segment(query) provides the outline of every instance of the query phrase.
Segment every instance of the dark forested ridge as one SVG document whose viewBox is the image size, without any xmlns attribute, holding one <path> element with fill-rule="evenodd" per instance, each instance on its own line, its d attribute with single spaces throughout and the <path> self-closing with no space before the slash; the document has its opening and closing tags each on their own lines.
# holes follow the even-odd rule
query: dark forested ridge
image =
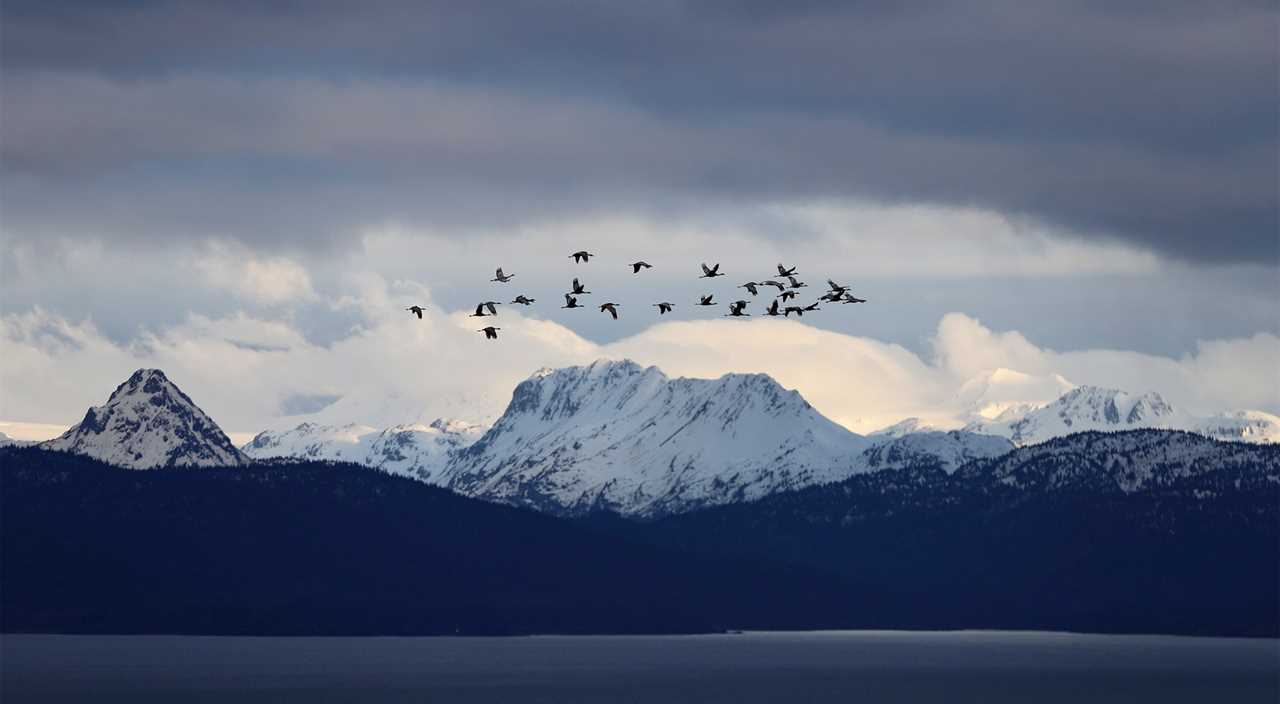
<svg viewBox="0 0 1280 704">
<path fill-rule="evenodd" d="M 1221 443 L 1181 432 L 1138 431 L 1076 435 L 967 465 L 951 476 L 929 465 L 877 472 L 837 483 L 641 524 L 605 514 L 574 522 L 480 501 L 354 465 L 297 462 L 228 469 L 121 470 L 81 457 L 26 448 L 0 449 L 0 558 L 3 562 L 0 623 L 5 631 L 153 633 L 340 634 L 699 632 L 725 629 L 890 628 L 988 628 L 1276 636 L 1280 570 L 1280 448 Z"/>
<path fill-rule="evenodd" d="M 28 448 L 0 449 L 3 506 L 0 527 L 4 580 L 0 598 L 4 632 L 263 634 L 455 634 L 692 632 L 742 628 L 816 628 L 834 618 L 843 625 L 859 625 L 848 585 L 810 569 L 776 568 L 747 561 L 694 558 L 591 531 L 531 511 L 487 503 L 352 464 L 290 463 L 231 469 L 122 470 L 83 457 Z"/>
<path fill-rule="evenodd" d="M 780 559 L 856 577 L 866 589 L 893 589 L 918 597 L 909 618 L 937 628 L 1005 628 L 1124 632 L 1280 636 L 1280 447 L 1224 443 L 1180 431 L 1084 433 L 1013 451 L 999 458 L 972 462 L 952 475 L 928 466 L 860 475 L 838 483 L 673 517 L 642 526 L 599 516 L 592 521 L 598 528 L 673 548 L 711 555 Z"/>
</svg>

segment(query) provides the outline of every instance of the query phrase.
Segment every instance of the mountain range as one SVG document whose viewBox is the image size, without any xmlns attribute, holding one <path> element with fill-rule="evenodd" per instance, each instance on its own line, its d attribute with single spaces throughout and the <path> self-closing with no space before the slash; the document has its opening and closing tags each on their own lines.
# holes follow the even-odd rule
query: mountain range
<svg viewBox="0 0 1280 704">
<path fill-rule="evenodd" d="M 506 413 L 488 430 L 455 421 L 393 428 L 303 426 L 287 433 L 258 435 L 244 453 L 159 370 L 139 370 L 64 436 L 34 447 L 0 447 L 0 552 L 6 557 L 0 621 L 8 631 L 289 634 L 705 631 L 727 628 L 1000 628 L 1275 636 L 1280 626 L 1276 594 L 1280 588 L 1280 445 L 1221 441 L 1200 434 L 1164 429 L 1085 431 L 1018 447 L 1007 437 L 905 423 L 864 438 L 831 422 L 767 376 L 732 374 L 714 380 L 676 379 L 626 361 L 539 372 L 518 386 Z M 1162 421 L 1174 414 L 1154 396 L 1118 397 L 1084 387 L 1065 394 L 1051 416 L 1028 407 L 1016 435 L 1025 444 L 1052 416 L 1068 427 Z"/>
<path fill-rule="evenodd" d="M 728 374 L 716 379 L 669 378 L 658 369 L 630 362 L 601 360 L 587 366 L 540 370 L 516 387 L 505 413 L 489 428 L 452 418 L 380 429 L 354 424 L 335 426 L 305 423 L 286 431 L 265 431 L 237 450 L 219 427 L 159 370 L 139 370 L 112 393 L 105 405 L 89 409 L 81 423 L 41 447 L 82 453 L 120 466 L 142 469 L 166 466 L 242 466 L 248 462 L 288 458 L 353 462 L 441 486 L 467 496 L 534 508 L 559 515 L 581 515 L 604 509 L 629 516 L 654 518 L 843 480 L 859 473 L 931 464 L 951 473 L 971 461 L 1004 455 L 1015 447 L 1032 445 L 1079 431 L 1180 427 L 1213 438 L 1265 442 L 1280 441 L 1280 418 L 1248 411 L 1199 418 L 1176 409 L 1155 392 L 1138 395 L 1090 386 L 1072 388 L 1050 404 L 1017 403 L 957 430 L 940 430 L 911 418 L 864 437 L 823 417 L 796 392 L 784 389 L 765 374 Z M 989 382 L 1008 384 L 1010 372 Z"/>
</svg>

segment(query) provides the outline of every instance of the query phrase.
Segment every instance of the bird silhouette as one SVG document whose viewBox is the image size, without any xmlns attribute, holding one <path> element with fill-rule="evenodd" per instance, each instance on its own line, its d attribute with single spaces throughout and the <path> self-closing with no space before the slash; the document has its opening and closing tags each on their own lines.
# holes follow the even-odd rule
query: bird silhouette
<svg viewBox="0 0 1280 704">
<path fill-rule="evenodd" d="M 590 294 L 591 292 L 585 290 L 585 286 L 581 284 L 578 278 L 574 278 L 572 284 L 572 289 L 571 294 L 576 296 L 579 295 Z"/>
<path fill-rule="evenodd" d="M 574 259 L 575 263 L 589 262 L 591 256 L 596 256 L 595 254 L 582 250 L 583 251 L 578 251 L 570 255 L 570 258 Z"/>
<path fill-rule="evenodd" d="M 704 273 L 699 278 L 712 278 L 725 275 L 724 273 L 720 273 L 719 270 L 720 264 L 718 263 L 711 267 L 708 267 L 705 263 L 701 263 L 701 268 Z"/>
<path fill-rule="evenodd" d="M 839 301 L 844 304 L 855 303 L 863 303 L 867 302 L 866 299 L 863 299 L 855 297 L 850 294 L 846 293 L 842 299 Z"/>
<path fill-rule="evenodd" d="M 496 315 L 496 311 L 492 313 L 486 313 L 486 303 L 482 303 L 478 304 L 476 308 L 474 313 L 467 317 L 485 317 L 489 315 Z"/>
<path fill-rule="evenodd" d="M 727 317 L 749 317 L 750 314 L 746 314 L 744 311 L 749 302 L 742 300 L 729 304 L 730 311 L 727 315 Z"/>
<path fill-rule="evenodd" d="M 807 284 L 797 281 L 794 276 L 787 276 L 790 283 L 790 288 L 796 289 L 798 288 L 807 287 Z"/>
<path fill-rule="evenodd" d="M 787 306 L 784 311 L 784 317 L 789 317 L 790 314 L 794 312 L 797 315 L 802 317 L 805 309 L 797 306 Z"/>
<path fill-rule="evenodd" d="M 777 266 L 777 271 L 779 276 L 783 277 L 787 277 L 796 274 L 796 267 L 786 268 L 780 262 Z"/>
<path fill-rule="evenodd" d="M 838 284 L 830 279 L 826 279 L 831 291 L 838 294 L 842 294 L 848 291 L 850 287 Z"/>
<path fill-rule="evenodd" d="M 486 339 L 498 339 L 497 331 L 502 328 L 491 326 L 489 326 L 476 331 L 479 332 L 484 332 Z"/>
<path fill-rule="evenodd" d="M 617 306 L 621 304 L 618 304 L 610 302 L 609 303 L 601 304 L 599 308 L 601 312 L 609 312 L 612 316 L 614 320 L 618 320 Z"/>
<path fill-rule="evenodd" d="M 758 294 L 757 286 L 760 285 L 755 282 L 747 282 L 739 286 L 739 288 L 744 288 L 750 292 L 754 296 Z"/>
<path fill-rule="evenodd" d="M 842 293 L 838 291 L 829 291 L 820 297 L 820 301 L 839 302 L 842 298 Z"/>
<path fill-rule="evenodd" d="M 784 302 L 785 302 L 794 298 L 799 294 L 793 290 L 783 290 L 778 297 Z"/>
<path fill-rule="evenodd" d="M 662 303 L 651 304 L 659 309 L 659 314 L 662 315 L 672 311 L 673 304 L 668 302 L 660 302 Z"/>
<path fill-rule="evenodd" d="M 759 283 L 759 285 L 766 285 L 776 287 L 779 291 L 783 291 L 787 288 L 785 285 L 777 281 L 771 280 L 767 280 Z"/>
<path fill-rule="evenodd" d="M 514 304 L 518 304 L 527 306 L 530 305 L 536 301 L 536 299 L 528 298 L 522 294 L 516 297 L 511 303 Z"/>
<path fill-rule="evenodd" d="M 765 310 L 765 314 L 771 316 L 776 316 L 780 314 L 779 309 L 779 301 L 775 298 Z"/>
<path fill-rule="evenodd" d="M 804 307 L 803 309 L 805 312 L 809 312 L 816 311 L 820 310 L 819 306 L 819 302 L 814 302 L 814 303 Z"/>
<path fill-rule="evenodd" d="M 405 310 L 409 311 L 416 315 L 419 320 L 423 319 L 423 312 L 425 307 L 418 305 L 414 305 L 406 308 Z"/>
<path fill-rule="evenodd" d="M 491 279 L 491 281 L 496 282 L 500 282 L 505 283 L 510 281 L 510 279 L 514 277 L 514 274 L 504 274 L 500 266 L 496 271 L 496 275 L 494 279 Z"/>
<path fill-rule="evenodd" d="M 713 294 L 708 294 L 700 297 L 700 302 L 696 305 L 705 306 L 712 306 L 716 305 L 713 300 Z"/>
<path fill-rule="evenodd" d="M 490 315 L 497 315 L 496 306 L 502 303 L 495 301 L 487 301 L 481 304 L 488 310 Z"/>
<path fill-rule="evenodd" d="M 633 269 L 633 274 L 638 273 L 642 269 L 647 269 L 653 266 L 643 261 L 637 261 L 630 265 Z"/>
<path fill-rule="evenodd" d="M 564 294 L 566 302 L 566 305 L 560 307 L 563 308 L 580 308 L 584 306 L 578 305 L 577 298 L 570 294 Z"/>
</svg>

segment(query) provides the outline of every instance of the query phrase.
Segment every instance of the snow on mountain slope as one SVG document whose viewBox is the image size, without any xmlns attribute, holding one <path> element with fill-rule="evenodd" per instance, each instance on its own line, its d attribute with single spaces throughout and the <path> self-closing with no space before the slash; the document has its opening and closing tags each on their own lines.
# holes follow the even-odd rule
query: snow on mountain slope
<svg viewBox="0 0 1280 704">
<path fill-rule="evenodd" d="M 434 483 L 450 452 L 466 447 L 480 437 L 484 427 L 462 421 L 439 419 L 429 425 L 415 424 L 396 425 L 382 430 L 368 426 L 353 424 L 329 426 L 312 423 L 304 423 L 290 430 L 280 432 L 264 431 L 241 448 L 246 455 L 255 459 L 286 457 L 353 462 Z"/>
<path fill-rule="evenodd" d="M 17 446 L 24 446 L 37 444 L 33 441 L 17 440 L 0 431 L 0 447 Z"/>
<path fill-rule="evenodd" d="M 1023 491 L 1047 491 L 1069 489 L 1118 489 L 1126 493 L 1164 486 L 1181 479 L 1233 467 L 1247 468 L 1273 486 L 1280 486 L 1280 449 L 1270 445 L 1222 442 L 1195 433 L 1151 429 L 1115 433 L 1085 432 L 1018 449 L 997 458 L 969 463 L 956 472 L 956 477 L 976 484 L 1002 485 Z"/>
<path fill-rule="evenodd" d="M 1192 419 L 1185 429 L 1217 439 L 1231 441 L 1240 441 L 1256 443 L 1280 443 L 1280 416 L 1258 411 L 1237 411 Z"/>
<path fill-rule="evenodd" d="M 1108 431 L 1151 428 L 1183 430 L 1222 440 L 1262 443 L 1280 441 L 1280 417 L 1257 411 L 1242 411 L 1199 417 L 1175 408 L 1156 392 L 1134 395 L 1115 389 L 1081 386 L 1066 393 L 1052 403 L 1039 407 L 1010 409 L 991 419 L 978 419 L 965 426 L 964 430 L 1009 438 L 1016 446 L 1026 446 L 1078 432 L 1092 430 Z"/>
<path fill-rule="evenodd" d="M 654 516 L 706 506 L 753 499 L 774 492 L 842 479 L 864 469 L 859 455 L 872 443 L 822 416 L 796 392 L 786 390 L 763 374 L 729 374 L 713 380 L 668 377 L 655 367 L 643 368 L 631 361 L 600 361 L 589 366 L 540 371 L 517 386 L 506 412 L 479 441 L 452 456 L 441 483 L 466 495 L 572 514 L 605 507 L 628 515 Z"/>
<path fill-rule="evenodd" d="M 122 467 L 140 469 L 173 466 L 215 467 L 244 465 L 248 461 L 213 420 L 158 369 L 140 369 L 114 391 L 104 405 L 90 408 L 81 422 L 59 437 L 40 444 L 45 449 L 74 452 Z"/>
<path fill-rule="evenodd" d="M 898 435 L 890 434 L 895 425 L 878 435 L 873 434 L 870 438 L 879 442 L 862 453 L 863 465 L 869 470 L 891 469 L 931 464 L 936 464 L 949 474 L 971 460 L 998 457 L 1014 449 L 1014 445 L 1007 438 L 957 430 L 949 431 L 921 430 Z"/>
</svg>

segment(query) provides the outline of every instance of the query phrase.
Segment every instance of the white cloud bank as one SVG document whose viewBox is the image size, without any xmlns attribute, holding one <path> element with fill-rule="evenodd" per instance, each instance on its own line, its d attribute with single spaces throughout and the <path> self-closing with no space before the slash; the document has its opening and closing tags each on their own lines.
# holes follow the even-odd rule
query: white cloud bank
<svg viewBox="0 0 1280 704">
<path fill-rule="evenodd" d="M 1055 351 L 1038 346 L 1018 332 L 996 332 L 962 313 L 949 313 L 939 321 L 928 357 L 896 344 L 825 330 L 792 320 L 689 320 L 660 323 L 612 344 L 598 345 L 556 322 L 528 317 L 506 305 L 496 323 L 502 328 L 500 341 L 488 342 L 476 330 L 494 320 L 469 318 L 466 310 L 446 314 L 434 306 L 429 290 L 415 283 L 386 280 L 375 274 L 350 274 L 345 284 L 354 293 L 330 304 L 361 321 L 350 334 L 328 345 L 310 342 L 288 321 L 259 319 L 243 313 L 219 318 L 191 315 L 180 325 L 142 332 L 126 345 L 111 341 L 89 321 L 73 322 L 39 308 L 0 317 L 0 422 L 71 425 L 138 367 L 160 367 L 231 433 L 292 426 L 304 420 L 382 425 L 450 416 L 489 422 L 503 411 L 513 386 L 538 368 L 625 357 L 661 367 L 670 375 L 712 377 L 728 372 L 765 372 L 800 392 L 822 413 L 860 433 L 912 416 L 945 423 L 980 405 L 1051 399 L 1066 382 L 1110 386 L 1137 392 L 1154 390 L 1196 414 L 1237 408 L 1280 412 L 1280 338 L 1270 334 L 1200 343 L 1196 351 L 1179 359 L 1119 350 Z M 408 299 L 432 305 L 421 322 L 401 309 Z M 320 408 L 307 416 L 284 414 L 302 405 Z M 624 314 L 651 315 L 651 311 L 624 310 Z"/>
</svg>

